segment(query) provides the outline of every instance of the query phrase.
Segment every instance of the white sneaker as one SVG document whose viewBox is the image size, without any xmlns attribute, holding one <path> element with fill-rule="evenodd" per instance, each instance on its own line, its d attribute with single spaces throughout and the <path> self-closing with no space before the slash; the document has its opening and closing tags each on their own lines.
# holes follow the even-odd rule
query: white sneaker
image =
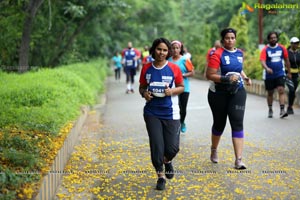
<svg viewBox="0 0 300 200">
<path fill-rule="evenodd" d="M 288 113 L 283 110 L 280 112 L 280 118 L 283 118 L 288 116 Z"/>
<path fill-rule="evenodd" d="M 241 157 L 237 159 L 236 158 L 235 165 L 235 169 L 240 169 L 238 170 L 246 169 L 246 165 L 242 162 L 242 158 Z"/>
</svg>

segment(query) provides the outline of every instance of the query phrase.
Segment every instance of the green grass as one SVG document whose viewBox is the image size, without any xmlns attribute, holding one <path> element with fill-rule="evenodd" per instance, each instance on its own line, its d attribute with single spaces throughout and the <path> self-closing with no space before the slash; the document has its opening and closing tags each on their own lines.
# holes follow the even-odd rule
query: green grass
<svg viewBox="0 0 300 200">
<path fill-rule="evenodd" d="M 80 106 L 85 105 L 91 105 L 95 103 L 96 97 L 103 88 L 103 80 L 105 80 L 107 68 L 104 60 L 99 60 L 87 63 L 80 63 L 61 67 L 54 69 L 43 69 L 36 72 L 30 72 L 23 74 L 7 74 L 0 71 L 0 108 L 0 127 L 17 127 L 21 129 L 30 129 L 54 132 L 55 134 L 67 121 L 76 119 L 80 112 Z"/>
<path fill-rule="evenodd" d="M 49 165 L 45 159 L 51 160 L 47 154 L 45 154 L 45 149 L 49 150 L 51 146 L 55 145 L 52 140 L 59 137 L 59 132 L 67 124 L 76 120 L 80 116 L 82 106 L 91 105 L 95 104 L 100 93 L 104 91 L 104 82 L 109 72 L 106 60 L 102 59 L 98 59 L 87 63 L 80 63 L 58 67 L 53 69 L 41 69 L 36 71 L 19 74 L 0 72 L 0 168 L 0 199 L 26 199 L 24 188 L 30 188 L 30 184 L 38 185 L 42 175 L 39 171 Z M 31 174 L 21 173 L 20 172 L 36 172 Z M 56 152 L 50 152 L 55 155 Z"/>
</svg>

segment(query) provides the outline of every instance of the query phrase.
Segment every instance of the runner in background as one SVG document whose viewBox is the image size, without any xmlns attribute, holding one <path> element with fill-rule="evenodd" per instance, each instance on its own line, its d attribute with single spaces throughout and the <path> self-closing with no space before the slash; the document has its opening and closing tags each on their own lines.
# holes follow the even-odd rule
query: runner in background
<svg viewBox="0 0 300 200">
<path fill-rule="evenodd" d="M 267 102 L 269 110 L 268 113 L 268 117 L 271 118 L 273 117 L 273 111 L 272 107 L 273 101 L 273 95 L 276 88 L 279 96 L 280 114 L 280 118 L 288 117 L 288 113 L 284 110 L 285 104 L 285 79 L 286 75 L 285 70 L 287 70 L 287 75 L 289 79 L 291 79 L 290 66 L 287 49 L 282 45 L 278 43 L 278 32 L 270 32 L 267 37 L 268 43 L 262 50 L 260 54 L 260 60 L 261 64 L 264 69 L 264 77 L 265 87 L 267 91 Z"/>
<path fill-rule="evenodd" d="M 189 77 L 192 77 L 194 74 L 194 67 L 191 61 L 188 57 L 184 56 L 184 49 L 183 45 L 180 41 L 176 40 L 175 40 L 171 42 L 172 46 L 172 57 L 169 58 L 169 61 L 174 63 L 180 67 L 181 72 L 184 79 L 184 92 L 179 95 L 180 118 L 181 126 L 181 133 L 185 133 L 187 129 L 185 121 L 186 116 L 187 112 L 187 107 L 190 91 L 190 86 Z"/>
<path fill-rule="evenodd" d="M 192 54 L 188 51 L 187 47 L 184 47 L 183 50 L 183 55 L 188 59 L 192 61 Z"/>
<path fill-rule="evenodd" d="M 204 71 L 204 77 L 206 76 L 206 72 L 208 64 L 210 58 L 218 48 L 222 47 L 220 40 L 216 40 L 213 47 L 208 50 L 206 56 L 206 65 Z"/>
<path fill-rule="evenodd" d="M 149 48 L 148 45 L 145 45 L 144 49 L 142 53 L 142 67 L 143 67 L 148 63 L 153 62 L 154 60 L 149 52 Z"/>
<path fill-rule="evenodd" d="M 120 51 L 116 51 L 115 55 L 112 58 L 113 67 L 115 74 L 115 80 L 119 80 L 120 82 L 121 74 L 122 62 L 122 58 L 119 52 Z"/>
<path fill-rule="evenodd" d="M 134 93 L 133 85 L 135 80 L 134 79 L 138 65 L 139 64 L 138 61 L 140 59 L 141 55 L 140 51 L 137 51 L 139 50 L 133 48 L 132 43 L 133 42 L 128 42 L 128 47 L 122 51 L 122 58 L 123 58 L 122 62 L 124 66 L 124 71 L 126 75 L 126 81 L 127 87 L 126 92 L 127 94 L 132 93 Z"/>
<path fill-rule="evenodd" d="M 148 55 L 144 57 L 142 61 L 142 64 L 143 68 L 146 64 L 153 62 L 154 60 L 151 55 Z"/>
<path fill-rule="evenodd" d="M 145 45 L 143 50 L 142 53 L 141 57 L 142 55 L 142 59 L 143 59 L 149 55 L 149 49 L 148 45 Z"/>
</svg>

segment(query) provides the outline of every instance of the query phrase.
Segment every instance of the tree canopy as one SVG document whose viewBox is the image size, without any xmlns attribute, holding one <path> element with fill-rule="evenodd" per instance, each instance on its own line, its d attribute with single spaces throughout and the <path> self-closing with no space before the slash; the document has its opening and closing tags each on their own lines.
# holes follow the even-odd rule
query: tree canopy
<svg viewBox="0 0 300 200">
<path fill-rule="evenodd" d="M 256 1 L 252 1 L 248 5 L 253 8 L 252 12 L 241 14 L 244 9 L 243 4 L 240 0 L 213 0 L 209 1 L 199 0 L 172 0 L 166 1 L 146 0 L 142 1 L 136 0 L 70 0 L 66 1 L 60 0 L 21 0 L 17 1 L 3 0 L 0 3 L 0 65 L 2 69 L 20 71 L 20 67 L 25 66 L 25 71 L 35 66 L 42 67 L 55 67 L 59 65 L 88 60 L 95 57 L 111 57 L 115 51 L 119 51 L 125 47 L 128 41 L 132 41 L 135 47 L 141 48 L 145 45 L 150 45 L 156 37 L 165 37 L 171 40 L 181 40 L 193 55 L 205 55 L 207 49 L 211 47 L 216 39 L 219 39 L 220 30 L 229 26 L 236 28 L 238 33 L 237 46 L 248 51 L 254 51 L 258 46 L 258 8 L 253 7 Z M 287 43 L 286 39 L 295 36 L 300 37 L 299 27 L 300 23 L 300 9 L 285 9 L 263 9 L 263 29 L 264 39 L 268 31 L 277 31 L 286 35 L 283 43 Z M 273 0 L 265 0 L 264 4 L 275 4 Z M 276 1 L 276 3 L 289 3 Z M 296 4 L 292 0 L 290 4 Z"/>
</svg>

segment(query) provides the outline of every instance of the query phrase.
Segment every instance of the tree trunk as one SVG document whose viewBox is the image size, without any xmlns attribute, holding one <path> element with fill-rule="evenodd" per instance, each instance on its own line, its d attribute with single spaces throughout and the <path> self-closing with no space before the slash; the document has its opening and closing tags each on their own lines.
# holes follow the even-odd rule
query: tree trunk
<svg viewBox="0 0 300 200">
<path fill-rule="evenodd" d="M 24 22 L 23 30 L 20 48 L 19 51 L 19 64 L 18 71 L 21 73 L 25 72 L 29 69 L 29 65 L 28 61 L 29 59 L 29 55 L 30 39 L 33 21 L 37 11 L 40 6 L 43 2 L 45 0 L 30 0 L 28 6 L 26 10 L 26 16 Z"/>
</svg>

